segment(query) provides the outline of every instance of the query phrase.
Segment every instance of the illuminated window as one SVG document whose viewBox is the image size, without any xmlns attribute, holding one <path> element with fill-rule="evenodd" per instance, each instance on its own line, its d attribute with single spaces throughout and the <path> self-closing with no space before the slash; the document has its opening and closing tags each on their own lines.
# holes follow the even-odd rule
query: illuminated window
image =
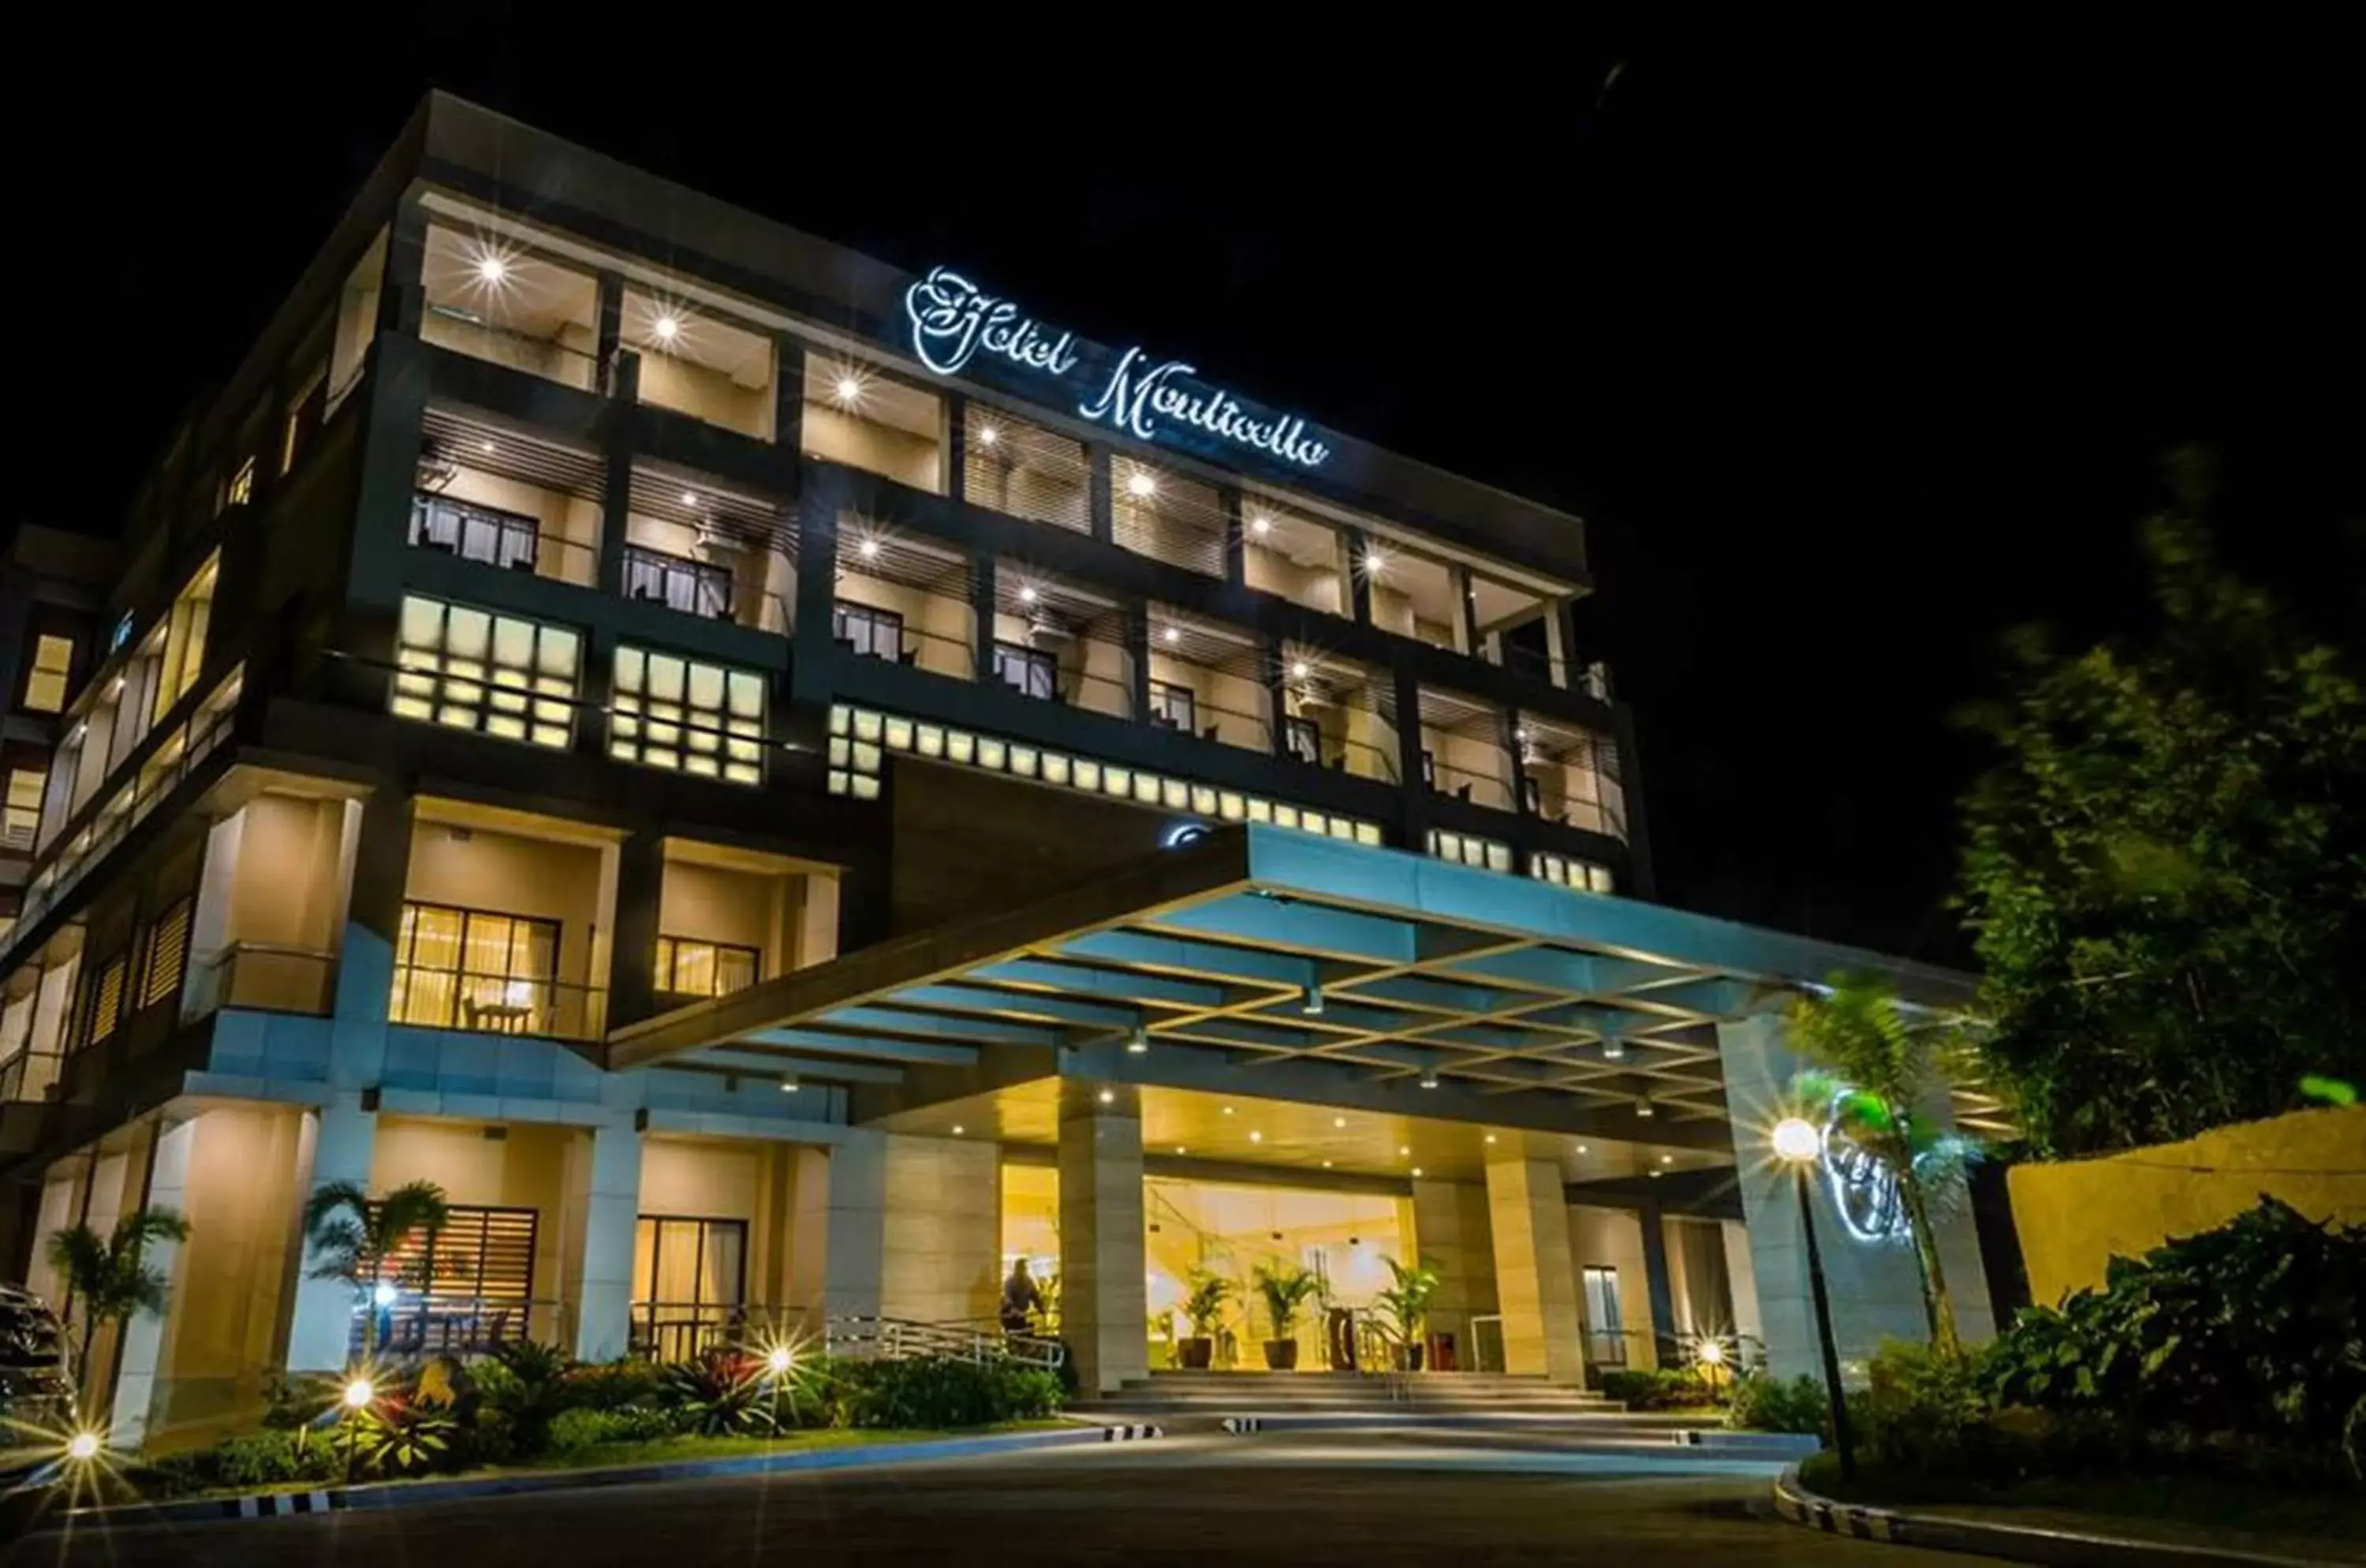
<svg viewBox="0 0 2366 1568">
<path fill-rule="evenodd" d="M 112 1037 L 121 1021 L 128 974 L 128 958 L 119 954 L 101 967 L 92 985 L 87 1044 L 96 1045 Z"/>
<path fill-rule="evenodd" d="M 1153 724 L 1191 734 L 1196 733 L 1196 694 L 1190 687 L 1153 679 L 1149 683 L 1149 704 Z"/>
<path fill-rule="evenodd" d="M 581 646 L 577 631 L 410 595 L 402 603 L 395 683 L 389 710 L 397 716 L 562 750 L 571 743 L 573 713 Z"/>
<path fill-rule="evenodd" d="M 904 655 L 904 618 L 898 613 L 840 600 L 835 604 L 833 613 L 833 638 L 859 656 L 900 661 Z"/>
<path fill-rule="evenodd" d="M 550 1019 L 560 933 L 560 922 L 429 904 L 405 902 L 400 919 L 389 1019 L 393 1022 L 514 1033 L 545 1033 Z"/>
<path fill-rule="evenodd" d="M 141 988 L 139 1004 L 142 1009 L 177 995 L 185 974 L 192 913 L 192 901 L 185 897 L 160 916 L 152 926 L 145 977 Z"/>
<path fill-rule="evenodd" d="M 760 976 L 761 953 L 753 947 L 660 935 L 657 946 L 655 990 L 665 995 L 712 997 L 726 995 L 752 986 Z"/>
<path fill-rule="evenodd" d="M 68 694 L 67 684 L 75 646 L 71 637 L 44 634 L 37 638 L 34 660 L 27 682 L 22 706 L 31 711 L 56 712 L 63 708 Z"/>
<path fill-rule="evenodd" d="M 4 817 L 0 817 L 0 845 L 17 850 L 29 849 L 34 841 L 46 780 L 44 771 L 12 767 L 6 774 Z"/>
<path fill-rule="evenodd" d="M 229 483 L 227 493 L 227 504 L 231 506 L 243 506 L 251 503 L 254 496 L 256 469 L 256 460 L 252 456 L 243 461 Z"/>
<path fill-rule="evenodd" d="M 620 760 L 747 784 L 761 783 L 761 743 L 764 731 L 764 680 L 760 674 L 627 646 L 616 649 L 610 723 L 610 754 Z"/>
</svg>

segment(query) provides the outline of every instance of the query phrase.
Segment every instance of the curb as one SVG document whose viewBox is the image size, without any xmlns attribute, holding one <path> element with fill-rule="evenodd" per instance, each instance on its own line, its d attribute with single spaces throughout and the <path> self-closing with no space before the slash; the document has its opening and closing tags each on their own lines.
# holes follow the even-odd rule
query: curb
<svg viewBox="0 0 2366 1568">
<path fill-rule="evenodd" d="M 2035 1528 L 1985 1523 L 1834 1502 L 1803 1488 L 1796 1463 L 1786 1470 L 1774 1485 L 1774 1512 L 1789 1523 L 1833 1534 L 1946 1551 L 1963 1552 L 2068 1568 L 2318 1568 L 2308 1560 Z"/>
<path fill-rule="evenodd" d="M 383 1511 L 464 1499 L 806 1471 L 853 1469 L 1042 1449 L 1147 1440 L 1164 1436 L 1162 1427 L 1147 1423 L 1092 1424 L 1059 1429 L 591 1469 L 311 1490 L 77 1509 L 47 1517 L 34 1528 L 37 1533 L 85 1524 L 194 1523 L 289 1517 L 332 1512 Z"/>
<path fill-rule="evenodd" d="M 1502 1415 L 1428 1413 L 1381 1408 L 1363 1411 L 1296 1412 L 1222 1416 L 1220 1426 L 1234 1436 L 1263 1431 L 1353 1429 L 1386 1427 L 1485 1431 L 1557 1438 L 1582 1437 L 1638 1446 L 1680 1446 L 1691 1440 L 1687 1428 L 1643 1426 L 1589 1430 L 1597 1421 L 1617 1419 L 1581 1417 L 1567 1421 L 1530 1416 L 1507 1418 Z M 1727 1434 L 1712 1433 L 1708 1446 L 1715 1447 Z"/>
</svg>

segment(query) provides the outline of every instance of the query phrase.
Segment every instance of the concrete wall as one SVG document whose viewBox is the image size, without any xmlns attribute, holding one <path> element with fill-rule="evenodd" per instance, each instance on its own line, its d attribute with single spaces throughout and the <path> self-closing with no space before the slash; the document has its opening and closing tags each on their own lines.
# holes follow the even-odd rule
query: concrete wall
<svg viewBox="0 0 2366 1568">
<path fill-rule="evenodd" d="M 786 1145 L 650 1137 L 644 1142 L 638 1213 L 647 1215 L 743 1221 L 747 1225 L 746 1299 L 751 1306 L 791 1305 L 794 1147 Z"/>
<path fill-rule="evenodd" d="M 756 948 L 762 955 L 762 976 L 771 977 L 785 972 L 795 964 L 797 879 L 784 875 L 773 876 L 669 859 L 664 869 L 659 923 L 659 934 Z"/>
<path fill-rule="evenodd" d="M 2190 1140 L 2083 1161 L 2015 1166 L 2006 1173 L 2012 1211 L 2034 1303 L 2054 1305 L 2072 1291 L 2101 1285 L 2110 1257 L 2136 1257 L 2171 1238 L 2213 1229 L 2271 1194 L 2310 1217 L 2348 1225 L 2366 1224 L 2366 1106 L 2312 1110 L 2214 1130 Z"/>
<path fill-rule="evenodd" d="M 916 488 L 931 491 L 941 491 L 941 448 L 937 441 L 862 417 L 828 403 L 808 400 L 803 403 L 802 447 L 807 454 L 883 475 Z"/>
<path fill-rule="evenodd" d="M 1779 1377 L 1818 1372 L 1820 1364 L 1802 1234 L 1798 1190 L 1790 1170 L 1772 1168 L 1763 1132 L 1804 1063 L 1786 1048 L 1782 1018 L 1769 1013 L 1718 1027 L 1741 1187 L 1751 1242 L 1752 1272 L 1771 1369 Z M 1905 1237 L 1864 1242 L 1847 1234 L 1819 1169 L 1808 1188 L 1831 1295 L 1834 1333 L 1846 1378 L 1861 1377 L 1865 1363 L 1887 1340 L 1921 1342 L 1929 1333 L 1914 1244 Z M 1938 1247 L 1952 1293 L 1959 1334 L 1972 1343 L 1993 1337 L 1995 1326 L 1978 1241 L 1966 1201 L 1938 1220 Z M 1923 1109 L 1944 1122 L 1944 1104 Z"/>
<path fill-rule="evenodd" d="M 989 1140 L 890 1135 L 886 1141 L 885 1212 L 880 1310 L 884 1315 L 932 1322 L 991 1319 L 999 1295 L 999 1149 Z"/>
</svg>

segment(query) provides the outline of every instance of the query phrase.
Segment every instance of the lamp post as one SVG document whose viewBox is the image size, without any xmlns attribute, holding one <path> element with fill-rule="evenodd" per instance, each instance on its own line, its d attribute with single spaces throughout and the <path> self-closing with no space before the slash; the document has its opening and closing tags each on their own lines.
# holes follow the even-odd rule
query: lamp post
<svg viewBox="0 0 2366 1568">
<path fill-rule="evenodd" d="M 1828 1292 L 1813 1216 L 1811 1169 L 1822 1149 L 1822 1135 L 1813 1124 L 1797 1116 L 1785 1118 L 1772 1131 L 1773 1152 L 1792 1172 L 1801 1216 L 1813 1305 L 1839 1463 L 1843 1479 L 1855 1479 L 1854 1454 L 1830 1310 Z"/>
</svg>

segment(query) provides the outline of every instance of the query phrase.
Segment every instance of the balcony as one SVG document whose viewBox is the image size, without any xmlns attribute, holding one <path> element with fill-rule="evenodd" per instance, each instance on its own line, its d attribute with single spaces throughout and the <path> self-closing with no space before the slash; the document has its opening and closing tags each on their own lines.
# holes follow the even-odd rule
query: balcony
<svg viewBox="0 0 2366 1568">
<path fill-rule="evenodd" d="M 992 678 L 1023 695 L 1123 719 L 1134 718 L 1131 657 L 1126 650 L 1123 612 L 1115 600 L 1016 562 L 1004 561 L 997 569 Z"/>
<path fill-rule="evenodd" d="M 861 657 L 884 660 L 963 682 L 975 678 L 972 575 L 965 557 L 931 542 L 903 536 L 879 525 L 850 514 L 840 518 L 832 631 L 839 649 Z"/>
<path fill-rule="evenodd" d="M 1501 739 L 1503 718 L 1499 710 L 1477 698 L 1424 685 L 1419 695 L 1425 783 L 1433 793 L 1497 810 L 1512 810 L 1509 760 Z"/>
<path fill-rule="evenodd" d="M 1307 649 L 1290 649 L 1284 651 L 1284 753 L 1303 763 L 1390 784 L 1400 783 L 1392 685 L 1387 672 L 1371 670 L 1355 661 Z"/>
<path fill-rule="evenodd" d="M 426 344 L 590 392 L 601 382 L 596 360 L 598 286 L 594 276 L 530 252 L 505 239 L 434 222 L 428 227 L 422 275 L 425 299 L 419 336 Z"/>
<path fill-rule="evenodd" d="M 807 355 L 802 402 L 802 448 L 806 455 L 872 472 L 917 489 L 942 494 L 946 487 L 944 404 L 937 394 L 895 379 L 856 362 L 815 354 Z"/>
<path fill-rule="evenodd" d="M 1542 818 L 1625 840 L 1628 830 L 1616 744 L 1609 739 L 1561 722 L 1522 714 L 1516 735 L 1522 751 L 1521 771 L 1528 810 Z"/>
<path fill-rule="evenodd" d="M 1246 586 L 1277 595 L 1310 610 L 1344 617 L 1350 608 L 1344 588 L 1344 540 L 1338 530 L 1262 494 L 1251 493 L 1244 498 L 1244 563 Z"/>
<path fill-rule="evenodd" d="M 828 869 L 767 852 L 681 839 L 666 841 L 653 985 L 661 1009 L 721 996 L 837 955 L 838 882 Z"/>
<path fill-rule="evenodd" d="M 1149 641 L 1150 722 L 1159 727 L 1252 751 L 1270 752 L 1273 743 L 1262 649 L 1254 639 L 1231 628 L 1191 617 L 1166 606 L 1152 606 Z"/>
<path fill-rule="evenodd" d="M 1217 489 L 1122 456 L 1112 459 L 1112 540 L 1122 548 L 1220 580 L 1225 577 L 1227 518 Z"/>
<path fill-rule="evenodd" d="M 260 942 L 233 942 L 191 971 L 184 1003 L 184 1017 L 195 1020 L 228 1008 L 309 1016 L 326 1016 L 332 1010 L 336 953 L 325 950 Z"/>
<path fill-rule="evenodd" d="M 764 497 L 727 489 L 700 475 L 643 463 L 634 469 L 620 588 L 625 598 L 656 604 L 682 613 L 784 636 L 793 630 L 797 555 L 796 530 L 777 503 Z"/>
<path fill-rule="evenodd" d="M 766 334 L 738 325 L 688 302 L 629 287 L 623 293 L 620 325 L 623 343 L 638 356 L 637 400 L 768 443 L 775 439 L 776 366 L 773 341 Z"/>
<path fill-rule="evenodd" d="M 973 403 L 964 411 L 964 497 L 970 503 L 1012 516 L 1082 533 L 1090 533 L 1088 466 L 1083 444 L 994 408 Z"/>
<path fill-rule="evenodd" d="M 1391 538 L 1374 537 L 1357 566 L 1367 583 L 1373 626 L 1453 652 L 1470 653 L 1458 586 L 1459 571 L 1445 562 L 1405 547 Z"/>
</svg>

